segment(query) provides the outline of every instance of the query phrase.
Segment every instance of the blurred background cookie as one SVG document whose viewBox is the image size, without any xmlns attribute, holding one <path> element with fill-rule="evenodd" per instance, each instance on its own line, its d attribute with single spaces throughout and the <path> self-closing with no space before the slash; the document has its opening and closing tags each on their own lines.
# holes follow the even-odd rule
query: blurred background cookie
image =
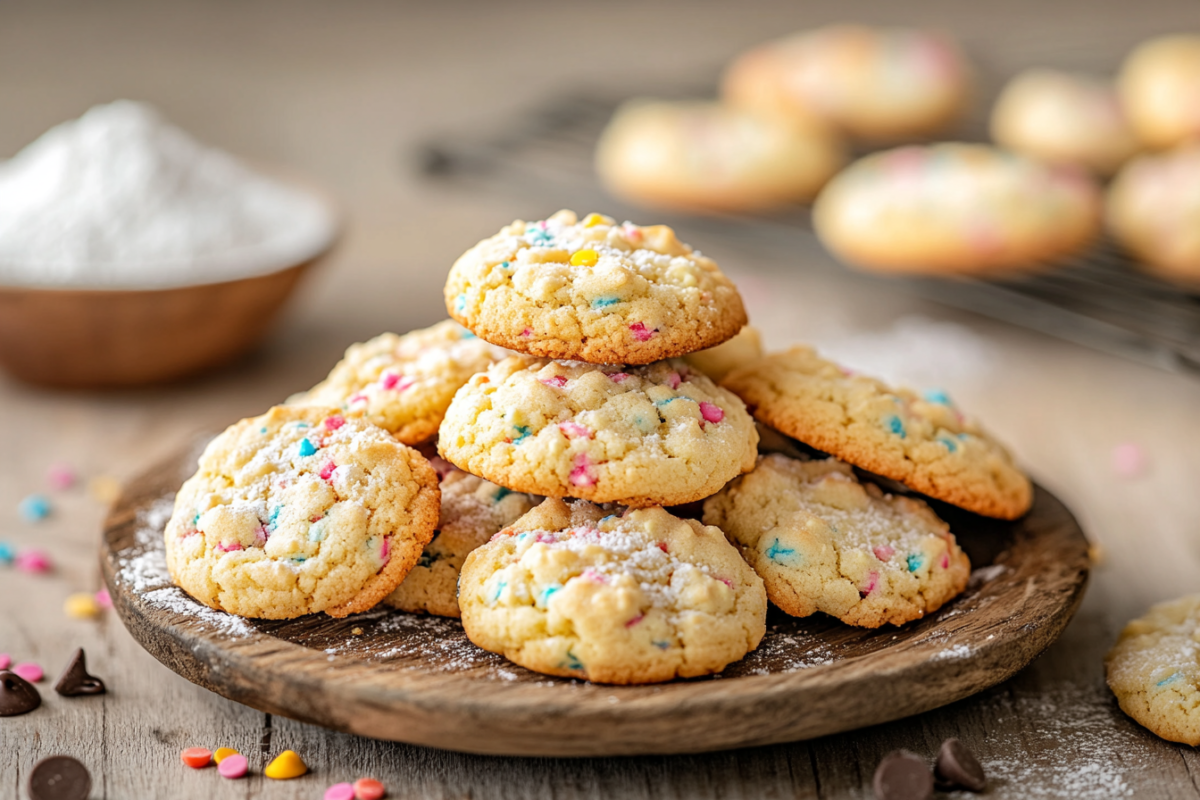
<svg viewBox="0 0 1200 800">
<path fill-rule="evenodd" d="M 853 164 L 827 184 L 814 206 L 814 227 L 823 244 L 847 262 L 878 271 L 926 274 L 993 274 L 1034 270 L 1087 246 L 1099 228 L 1099 189 L 1079 171 L 1056 168 L 984 145 L 944 143 L 927 146 L 910 146 L 871 154 Z"/>
<path fill-rule="evenodd" d="M 1141 144 L 1133 132 L 1120 105 L 1115 88 L 1110 82 L 1093 76 L 1041 68 L 1022 71 L 1006 84 L 992 110 L 990 122 L 991 137 L 1001 146 L 1046 161 L 1077 166 L 1101 175 L 1110 175 L 1141 149 Z"/>
<path fill-rule="evenodd" d="M 1172 35 L 1149 40 L 1136 47 L 1125 59 L 1118 80 L 1120 97 L 1133 128 L 1147 145 L 1157 148 L 1169 147 L 1185 141 L 1200 138 L 1200 35 Z"/>
<path fill-rule="evenodd" d="M 843 24 L 803 32 L 757 47 L 735 60 L 727 69 L 722 82 L 722 97 L 732 105 L 757 109 L 794 119 L 818 118 L 854 137 L 875 141 L 927 136 L 943 130 L 964 110 L 971 86 L 970 69 L 954 40 L 940 32 L 903 28 L 880 28 Z"/>
<path fill-rule="evenodd" d="M 708 101 L 667 102 L 641 99 L 629 101 L 619 108 L 600 139 L 595 165 L 601 181 L 615 194 L 637 204 L 694 210 L 738 211 L 763 209 L 809 201 L 846 160 L 845 150 L 838 136 L 816 121 L 765 114 L 759 111 L 735 108 Z"/>
</svg>

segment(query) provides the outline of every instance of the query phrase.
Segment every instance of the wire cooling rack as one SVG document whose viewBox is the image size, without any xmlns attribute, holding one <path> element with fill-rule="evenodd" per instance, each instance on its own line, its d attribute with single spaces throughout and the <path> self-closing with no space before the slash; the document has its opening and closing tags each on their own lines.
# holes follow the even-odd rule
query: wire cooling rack
<svg viewBox="0 0 1200 800">
<path fill-rule="evenodd" d="M 903 283 L 921 296 L 1161 368 L 1200 376 L 1200 297 L 1142 274 L 1116 246 L 1105 240 L 1047 272 L 1010 280 L 879 278 Z M 596 139 L 623 98 L 599 92 L 580 91 L 551 98 L 538 107 L 514 117 L 509 127 L 492 125 L 489 136 L 451 135 L 421 145 L 416 152 L 418 170 L 428 178 L 446 181 L 465 181 L 579 208 L 604 208 L 632 219 L 643 213 L 604 193 L 591 170 Z M 767 216 L 706 216 L 656 215 L 683 232 L 702 225 L 704 239 L 786 260 L 818 246 L 807 208 L 800 207 Z M 983 119 L 970 119 L 963 128 L 978 134 L 959 138 L 983 140 Z M 703 88 L 682 96 L 706 96 L 712 88 Z"/>
</svg>

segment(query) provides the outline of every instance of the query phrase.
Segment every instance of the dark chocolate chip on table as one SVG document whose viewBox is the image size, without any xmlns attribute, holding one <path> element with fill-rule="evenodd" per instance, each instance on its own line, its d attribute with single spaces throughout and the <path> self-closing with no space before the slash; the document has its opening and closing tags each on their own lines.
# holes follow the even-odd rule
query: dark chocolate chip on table
<svg viewBox="0 0 1200 800">
<path fill-rule="evenodd" d="M 16 716 L 30 712 L 40 706 L 41 698 L 39 693 L 33 685 L 16 674 L 7 670 L 0 670 L 0 717 Z"/>
<path fill-rule="evenodd" d="M 82 648 L 78 648 L 72 656 L 68 664 L 55 686 L 55 690 L 58 694 L 68 697 L 103 694 L 107 690 L 102 680 L 89 674 L 86 667 L 86 657 Z"/>
<path fill-rule="evenodd" d="M 942 743 L 938 755 L 935 770 L 938 788 L 945 790 L 964 789 L 975 792 L 982 792 L 986 787 L 986 779 L 983 768 L 968 748 L 957 738 L 949 738 Z"/>
<path fill-rule="evenodd" d="M 934 788 L 933 775 L 924 759 L 907 750 L 895 750 L 884 756 L 874 773 L 873 788 L 877 800 L 927 800 L 932 797 Z"/>
<path fill-rule="evenodd" d="M 51 756 L 41 761 L 33 767 L 28 783 L 30 800 L 87 800 L 90 793 L 92 782 L 89 772 L 81 762 L 69 756 Z"/>
</svg>

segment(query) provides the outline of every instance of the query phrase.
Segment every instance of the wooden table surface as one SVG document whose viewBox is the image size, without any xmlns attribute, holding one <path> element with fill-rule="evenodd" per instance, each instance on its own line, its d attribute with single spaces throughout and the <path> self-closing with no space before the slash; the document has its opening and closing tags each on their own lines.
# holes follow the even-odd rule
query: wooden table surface
<svg viewBox="0 0 1200 800">
<path fill-rule="evenodd" d="M 586 85 L 630 88 L 696 81 L 740 49 L 785 31 L 842 18 L 941 25 L 959 34 L 983 65 L 1003 75 L 1026 63 L 1109 70 L 1141 37 L 1200 26 L 1200 6 L 1185 2 L 915 3 L 864 2 L 639 4 L 426 4 L 294 2 L 214 3 L 5 3 L 0 6 L 0 158 L 91 104 L 124 96 L 151 101 L 198 138 L 260 161 L 303 169 L 342 199 L 349 224 L 348 238 L 259 352 L 216 375 L 161 389 L 95 394 L 51 393 L 0 378 L 4 457 L 0 459 L 0 541 L 46 548 L 58 565 L 53 575 L 31 576 L 0 567 L 0 652 L 39 662 L 54 676 L 77 645 L 111 689 L 103 698 L 64 700 L 43 683 L 44 709 L 0 722 L 0 797 L 23 797 L 28 771 L 39 758 L 64 752 L 82 759 L 95 776 L 94 798 L 206 797 L 319 798 L 328 784 L 372 773 L 398 798 L 751 797 L 865 797 L 879 756 L 900 746 L 931 757 L 945 736 L 962 737 L 988 767 L 994 798 L 1199 797 L 1200 758 L 1193 749 L 1159 741 L 1123 716 L 1104 685 L 1101 660 L 1122 624 L 1151 603 L 1195 590 L 1200 581 L 1199 382 L 923 302 L 884 283 L 838 275 L 815 246 L 780 262 L 694 240 L 741 282 L 753 318 L 774 347 L 806 339 L 922 384 L 943 386 L 1009 443 L 1034 475 L 1072 507 L 1103 552 L 1083 607 L 1060 641 L 1014 679 L 988 692 L 920 717 L 806 743 L 696 756 L 571 761 L 472 757 L 335 734 L 238 706 L 180 679 L 139 648 L 112 614 L 98 622 L 67 619 L 61 603 L 72 592 L 99 588 L 95 546 L 105 509 L 82 489 L 52 493 L 54 514 L 39 525 L 20 520 L 20 498 L 46 488 L 44 474 L 52 462 L 70 463 L 84 475 L 127 478 L 182 443 L 191 432 L 249 416 L 321 378 L 347 344 L 389 329 L 401 331 L 440 319 L 440 284 L 458 253 L 513 218 L 554 212 L 557 198 L 464 190 L 421 182 L 407 159 L 413 145 L 438 133 L 500 126 L 547 93 Z M 291 747 L 303 755 L 314 773 L 298 781 L 273 783 L 258 776 L 234 783 L 180 766 L 178 751 L 190 745 L 238 747 L 260 772 L 263 757 Z M 1147 476 L 1122 480 L 1110 466 L 1113 447 L 1128 441 L 1142 446 L 1152 459 Z"/>
</svg>

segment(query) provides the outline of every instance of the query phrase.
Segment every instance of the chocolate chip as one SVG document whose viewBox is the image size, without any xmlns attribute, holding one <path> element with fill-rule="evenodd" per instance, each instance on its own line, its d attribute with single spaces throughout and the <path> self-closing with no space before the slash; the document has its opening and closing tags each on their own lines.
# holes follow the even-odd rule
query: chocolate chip
<svg viewBox="0 0 1200 800">
<path fill-rule="evenodd" d="M 28 789 L 31 800 L 87 800 L 90 793 L 92 782 L 88 770 L 77 760 L 68 756 L 52 756 L 41 761 L 35 765 L 29 779 Z"/>
<path fill-rule="evenodd" d="M 3 669 L 0 673 L 0 717 L 16 716 L 30 712 L 40 706 L 41 702 L 40 694 L 33 685 L 13 672 Z"/>
<path fill-rule="evenodd" d="M 982 792 L 986 787 L 986 779 L 983 768 L 968 748 L 957 738 L 949 738 L 942 743 L 938 755 L 935 770 L 939 788 L 949 790 L 960 788 L 975 792 Z"/>
<path fill-rule="evenodd" d="M 55 691 L 61 695 L 68 697 L 103 694 L 107 690 L 102 680 L 87 673 L 86 658 L 83 648 L 78 648 L 72 656 L 67 666 L 55 686 Z"/>
<path fill-rule="evenodd" d="M 875 796 L 880 800 L 927 800 L 932 797 L 934 786 L 933 777 L 925 760 L 913 753 L 906 750 L 896 750 L 885 755 L 875 771 L 873 785 Z"/>
</svg>

